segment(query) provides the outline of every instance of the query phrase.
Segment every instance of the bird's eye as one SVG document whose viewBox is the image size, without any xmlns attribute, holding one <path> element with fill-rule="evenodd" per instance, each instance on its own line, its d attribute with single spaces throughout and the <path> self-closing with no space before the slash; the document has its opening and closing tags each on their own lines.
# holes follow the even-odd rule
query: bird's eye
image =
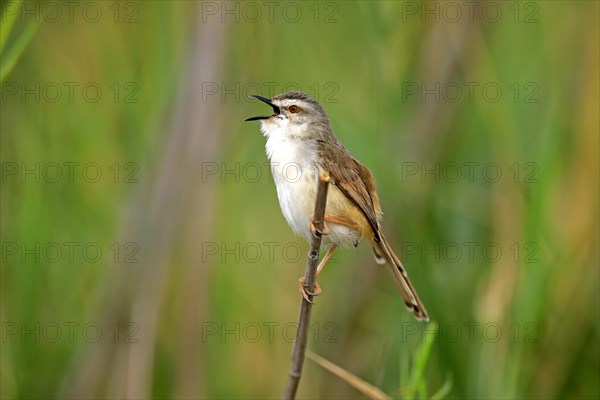
<svg viewBox="0 0 600 400">
<path fill-rule="evenodd" d="M 296 113 L 300 111 L 300 108 L 296 105 L 291 105 L 290 107 L 289 105 L 288 111 L 292 113 Z"/>
</svg>

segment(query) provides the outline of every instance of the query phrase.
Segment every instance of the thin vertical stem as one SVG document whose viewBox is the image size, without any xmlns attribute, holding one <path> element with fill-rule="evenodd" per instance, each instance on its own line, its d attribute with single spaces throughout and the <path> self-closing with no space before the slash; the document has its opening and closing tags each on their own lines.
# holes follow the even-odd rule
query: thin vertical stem
<svg viewBox="0 0 600 400">
<path fill-rule="evenodd" d="M 329 174 L 326 172 L 321 172 L 319 179 L 315 208 L 313 216 L 313 222 L 315 229 L 315 233 L 312 238 L 308 255 L 305 273 L 304 286 L 308 294 L 308 300 L 301 296 L 301 305 L 298 323 L 298 328 L 291 359 L 292 363 L 283 395 L 283 399 L 287 400 L 291 400 L 295 398 L 302 372 L 307 345 L 312 306 L 312 294 L 315 290 L 316 278 L 316 272 L 319 259 L 319 255 L 321 244 L 322 234 L 324 227 L 324 219 L 329 181 Z"/>
</svg>

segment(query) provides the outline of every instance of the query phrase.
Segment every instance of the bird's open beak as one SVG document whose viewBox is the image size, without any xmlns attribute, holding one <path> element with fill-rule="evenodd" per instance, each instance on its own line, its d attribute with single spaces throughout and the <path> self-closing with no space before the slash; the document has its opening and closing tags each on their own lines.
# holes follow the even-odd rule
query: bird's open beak
<svg viewBox="0 0 600 400">
<path fill-rule="evenodd" d="M 280 113 L 280 108 L 271 102 L 271 100 L 267 98 L 257 95 L 253 95 L 250 97 L 253 97 L 267 104 L 273 108 L 274 114 L 273 114 L 269 116 L 257 116 L 248 118 L 243 121 L 251 121 L 258 120 L 267 119 L 273 116 L 281 114 Z"/>
</svg>

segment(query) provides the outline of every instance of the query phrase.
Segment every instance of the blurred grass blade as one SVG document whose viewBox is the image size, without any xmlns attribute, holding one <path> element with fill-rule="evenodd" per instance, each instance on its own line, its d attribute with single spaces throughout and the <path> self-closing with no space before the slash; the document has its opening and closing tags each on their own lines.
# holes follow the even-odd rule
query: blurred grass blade
<svg viewBox="0 0 600 400">
<path fill-rule="evenodd" d="M 432 395 L 431 400 L 440 400 L 446 397 L 449 393 L 452 388 L 453 382 L 453 378 L 451 374 L 448 374 L 447 378 L 443 385 L 439 388 L 437 392 Z"/>
<path fill-rule="evenodd" d="M 408 382 L 409 382 L 410 372 L 410 362 L 409 357 L 399 357 L 399 368 L 400 372 L 399 381 L 401 386 Z"/>
<path fill-rule="evenodd" d="M 362 393 L 372 399 L 392 399 L 388 395 L 373 385 L 365 381 L 348 371 L 325 359 L 309 350 L 307 350 L 307 357 L 327 370 L 337 376 Z"/>
<path fill-rule="evenodd" d="M 15 18 L 11 18 L 10 22 L 7 23 L 8 28 L 3 25 L 1 35 L 2 35 L 0 51 L 0 56 L 1 60 L 0 65 L 0 82 L 3 82 L 6 77 L 12 70 L 18 61 L 21 55 L 30 42 L 41 23 L 39 22 L 31 22 L 18 37 L 10 48 L 7 51 L 7 46 L 6 42 L 10 33 L 9 29 L 12 29 Z"/>
<path fill-rule="evenodd" d="M 427 397 L 424 379 L 424 374 L 431 351 L 432 346 L 436 336 L 438 327 L 437 323 L 433 322 L 428 324 L 426 331 L 429 332 L 433 332 L 433 334 L 426 335 L 425 341 L 415 354 L 414 366 L 411 372 L 411 378 L 405 390 L 405 398 L 409 400 L 414 399 L 416 393 L 418 390 L 422 397 Z"/>
<path fill-rule="evenodd" d="M 10 13 L 7 11 L 10 9 L 20 10 L 21 0 L 15 0 L 8 2 L 2 6 L 2 10 L 1 19 L 2 23 L 0 25 L 0 53 L 4 53 L 4 48 L 5 44 L 19 13 L 18 12 Z"/>
</svg>

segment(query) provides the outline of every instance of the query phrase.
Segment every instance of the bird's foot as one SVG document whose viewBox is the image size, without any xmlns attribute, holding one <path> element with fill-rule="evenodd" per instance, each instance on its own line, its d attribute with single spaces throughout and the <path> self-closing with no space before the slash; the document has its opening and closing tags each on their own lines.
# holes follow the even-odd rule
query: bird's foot
<svg viewBox="0 0 600 400">
<path fill-rule="evenodd" d="M 314 292 L 309 292 L 307 287 L 305 285 L 305 279 L 306 278 L 302 277 L 299 280 L 299 288 L 300 292 L 304 298 L 307 302 L 312 303 L 312 301 L 309 297 L 309 295 L 312 296 L 317 296 L 321 293 L 321 289 L 319 284 L 315 282 L 315 285 Z"/>
<path fill-rule="evenodd" d="M 317 229 L 315 224 L 316 222 L 314 219 L 314 214 L 311 214 L 309 218 L 309 228 L 312 233 L 316 236 L 316 235 L 320 236 L 329 235 L 330 231 L 324 220 L 323 222 L 323 230 L 321 231 Z"/>
</svg>

